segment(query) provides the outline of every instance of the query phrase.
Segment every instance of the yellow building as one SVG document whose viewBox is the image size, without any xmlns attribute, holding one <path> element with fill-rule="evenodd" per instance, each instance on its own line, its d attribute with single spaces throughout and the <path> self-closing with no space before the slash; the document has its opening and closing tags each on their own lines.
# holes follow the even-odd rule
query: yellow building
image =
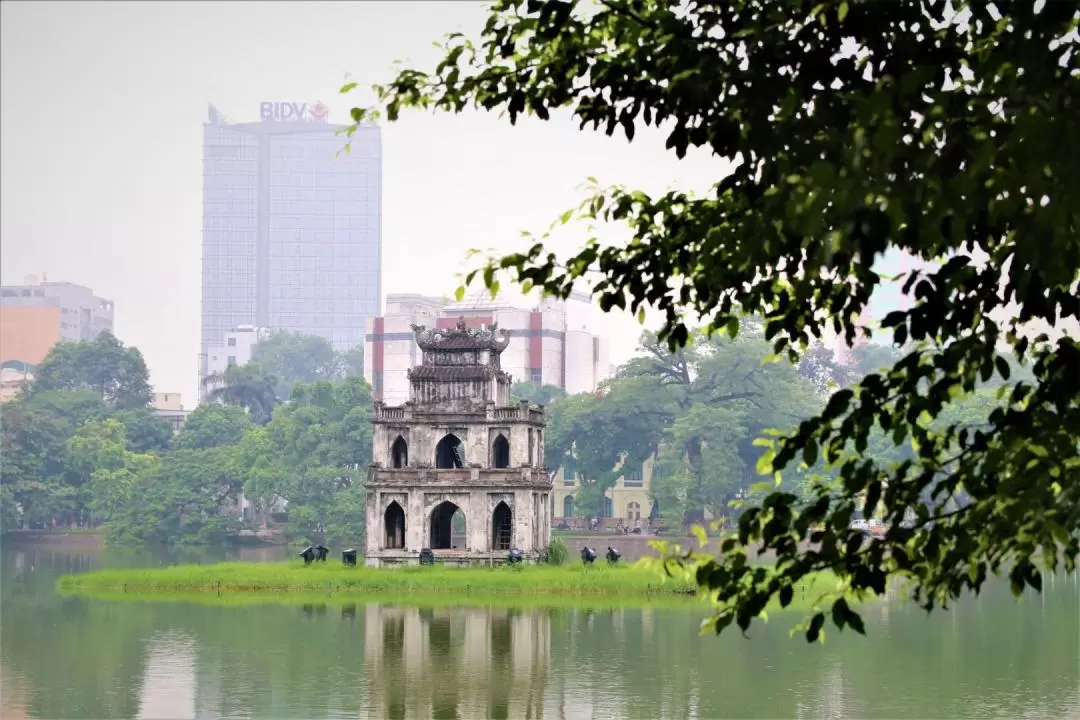
<svg viewBox="0 0 1080 720">
<path fill-rule="evenodd" d="M 654 457 L 644 462 L 639 470 L 628 470 L 619 477 L 613 486 L 605 492 L 605 508 L 604 517 L 619 521 L 632 527 L 639 522 L 643 526 L 648 519 L 652 506 L 652 501 L 649 490 L 651 483 L 654 466 Z M 552 496 L 553 508 L 552 515 L 556 522 L 573 517 L 584 517 L 595 515 L 596 509 L 576 507 L 574 494 L 578 486 L 576 478 L 566 479 L 561 469 L 556 476 Z"/>
</svg>

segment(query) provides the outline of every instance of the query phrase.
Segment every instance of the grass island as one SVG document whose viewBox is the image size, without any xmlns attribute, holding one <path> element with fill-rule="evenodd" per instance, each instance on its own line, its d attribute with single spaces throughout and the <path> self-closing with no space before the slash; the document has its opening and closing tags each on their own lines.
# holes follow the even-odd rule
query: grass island
<svg viewBox="0 0 1080 720">
<path fill-rule="evenodd" d="M 691 606 L 705 602 L 691 578 L 667 578 L 652 567 L 638 565 L 583 565 L 507 567 L 473 567 L 407 566 L 396 568 L 348 567 L 336 562 L 306 566 L 299 561 L 273 563 L 226 563 L 149 568 L 111 569 L 62 576 L 58 582 L 61 593 L 104 599 L 165 600 L 231 605 L 283 602 L 287 604 L 373 602 L 393 602 L 427 606 L 452 605 L 571 606 L 576 607 Z M 791 607 L 807 609 L 818 595 L 830 587 L 829 579 L 819 576 L 806 583 Z"/>
</svg>

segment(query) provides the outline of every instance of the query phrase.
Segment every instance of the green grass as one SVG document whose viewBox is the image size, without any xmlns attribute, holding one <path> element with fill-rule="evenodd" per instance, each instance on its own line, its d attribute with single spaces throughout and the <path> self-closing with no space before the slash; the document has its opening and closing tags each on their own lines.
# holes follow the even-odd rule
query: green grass
<svg viewBox="0 0 1080 720">
<path fill-rule="evenodd" d="M 696 589 L 690 581 L 666 579 L 653 570 L 629 565 L 610 567 L 600 563 L 590 568 L 574 565 L 560 567 L 532 566 L 519 569 L 478 567 L 460 568 L 411 566 L 391 569 L 351 568 L 332 562 L 305 567 L 299 560 L 285 563 L 256 564 L 235 562 L 210 565 L 180 565 L 171 567 L 140 569 L 116 569 L 64 576 L 58 581 L 62 590 L 86 589 L 140 591 L 206 591 L 223 592 L 246 591 L 387 594 L 391 595 L 434 594 L 474 595 L 492 597 L 511 595 L 549 596 L 617 596 L 695 595 Z"/>
<path fill-rule="evenodd" d="M 332 562 L 305 567 L 300 561 L 259 564 L 233 562 L 210 565 L 182 565 L 160 568 L 107 570 L 63 576 L 58 582 L 61 593 L 106 600 L 183 602 L 222 606 L 240 606 L 258 604 L 315 605 L 347 605 L 369 603 L 401 603 L 423 607 L 485 606 L 605 609 L 636 607 L 682 607 L 707 612 L 711 606 L 689 579 L 666 578 L 653 568 L 634 565 L 610 567 L 601 563 L 587 569 L 578 564 L 566 566 L 530 566 L 518 569 L 478 567 L 466 568 L 409 566 L 395 569 L 351 568 Z M 835 577 L 830 573 L 819 573 L 800 584 L 788 611 L 808 611 L 822 593 L 834 587 Z M 781 610 L 775 598 L 766 609 L 771 614 Z"/>
</svg>

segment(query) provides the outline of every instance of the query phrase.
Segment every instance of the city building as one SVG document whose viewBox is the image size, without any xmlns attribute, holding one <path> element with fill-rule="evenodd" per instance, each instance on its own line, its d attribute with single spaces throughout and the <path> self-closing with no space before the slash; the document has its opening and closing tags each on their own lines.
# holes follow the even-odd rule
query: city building
<svg viewBox="0 0 1080 720">
<path fill-rule="evenodd" d="M 327 108 L 322 104 L 263 102 L 259 122 L 233 123 L 211 106 L 204 130 L 202 312 L 201 367 L 209 371 L 209 349 L 223 344 L 234 327 L 249 326 L 319 335 L 341 352 L 362 344 L 367 320 L 379 314 L 381 293 L 381 139 L 379 127 L 361 126 L 350 139 L 339 133 L 344 127 L 327 123 Z"/>
<path fill-rule="evenodd" d="M 23 285 L 0 286 L 0 365 L 12 361 L 29 366 L 30 370 L 44 359 L 53 346 L 62 340 L 75 341 L 90 341 L 103 331 L 114 331 L 114 302 L 96 296 L 90 288 L 67 282 L 39 282 L 36 276 L 28 276 Z"/>
<path fill-rule="evenodd" d="M 409 371 L 410 401 L 396 408 L 377 401 L 373 412 L 373 466 L 367 481 L 365 563 L 373 567 L 420 562 L 422 549 L 443 563 L 472 564 L 506 560 L 509 550 L 518 549 L 526 558 L 535 559 L 547 548 L 550 538 L 549 497 L 553 483 L 544 466 L 544 413 L 525 401 L 510 405 L 511 377 L 501 368 L 501 356 L 512 340 L 505 332 L 491 329 L 470 329 L 462 319 L 453 329 L 415 327 L 413 336 L 422 353 L 421 363 Z"/>
<path fill-rule="evenodd" d="M 199 397 L 201 403 L 212 387 L 204 381 L 209 377 L 220 377 L 228 367 L 235 365 L 244 365 L 251 362 L 254 347 L 259 342 L 269 336 L 271 330 L 250 325 L 243 325 L 233 328 L 225 333 L 221 341 L 209 345 L 201 358 L 200 376 Z"/>
<path fill-rule="evenodd" d="M 180 393 L 159 393 L 155 392 L 152 404 L 153 412 L 159 417 L 168 421 L 173 428 L 175 433 L 180 431 L 192 411 L 183 409 L 182 397 Z"/>
<path fill-rule="evenodd" d="M 653 505 L 650 488 L 654 467 L 654 459 L 650 458 L 639 467 L 624 468 L 613 486 L 604 493 L 604 508 L 578 506 L 575 497 L 579 482 L 576 477 L 568 476 L 561 470 L 555 475 L 550 509 L 555 524 L 565 523 L 574 526 L 583 526 L 582 519 L 596 516 L 606 521 L 621 522 L 630 528 L 647 527 Z"/>
<path fill-rule="evenodd" d="M 513 380 L 556 386 L 571 394 L 595 391 L 600 382 L 611 376 L 607 341 L 593 333 L 593 305 L 588 295 L 574 292 L 567 301 L 545 300 L 532 310 L 518 308 L 499 297 L 492 299 L 488 291 L 482 289 L 459 302 L 413 294 L 387 295 L 385 315 L 368 320 L 364 353 L 365 377 L 372 386 L 376 398 L 390 404 L 403 404 L 409 397 L 408 370 L 417 365 L 419 358 L 411 326 L 415 324 L 442 329 L 453 329 L 462 317 L 469 328 L 497 327 L 508 334 L 511 343 L 502 354 L 502 368 Z"/>
</svg>

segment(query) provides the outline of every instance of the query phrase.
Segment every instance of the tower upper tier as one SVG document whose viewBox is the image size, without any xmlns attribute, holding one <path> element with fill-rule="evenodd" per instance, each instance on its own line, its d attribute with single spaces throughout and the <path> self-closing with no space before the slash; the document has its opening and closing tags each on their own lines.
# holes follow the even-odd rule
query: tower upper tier
<svg viewBox="0 0 1080 720">
<path fill-rule="evenodd" d="M 410 401 L 419 408 L 428 407 L 464 412 L 484 412 L 487 404 L 492 402 L 499 406 L 509 406 L 511 377 L 500 368 L 500 356 L 510 343 L 510 336 L 495 325 L 486 328 L 468 329 L 464 319 L 460 317 L 454 329 L 429 329 L 422 325 L 411 325 L 422 353 L 422 363 L 408 371 L 410 386 Z"/>
</svg>

